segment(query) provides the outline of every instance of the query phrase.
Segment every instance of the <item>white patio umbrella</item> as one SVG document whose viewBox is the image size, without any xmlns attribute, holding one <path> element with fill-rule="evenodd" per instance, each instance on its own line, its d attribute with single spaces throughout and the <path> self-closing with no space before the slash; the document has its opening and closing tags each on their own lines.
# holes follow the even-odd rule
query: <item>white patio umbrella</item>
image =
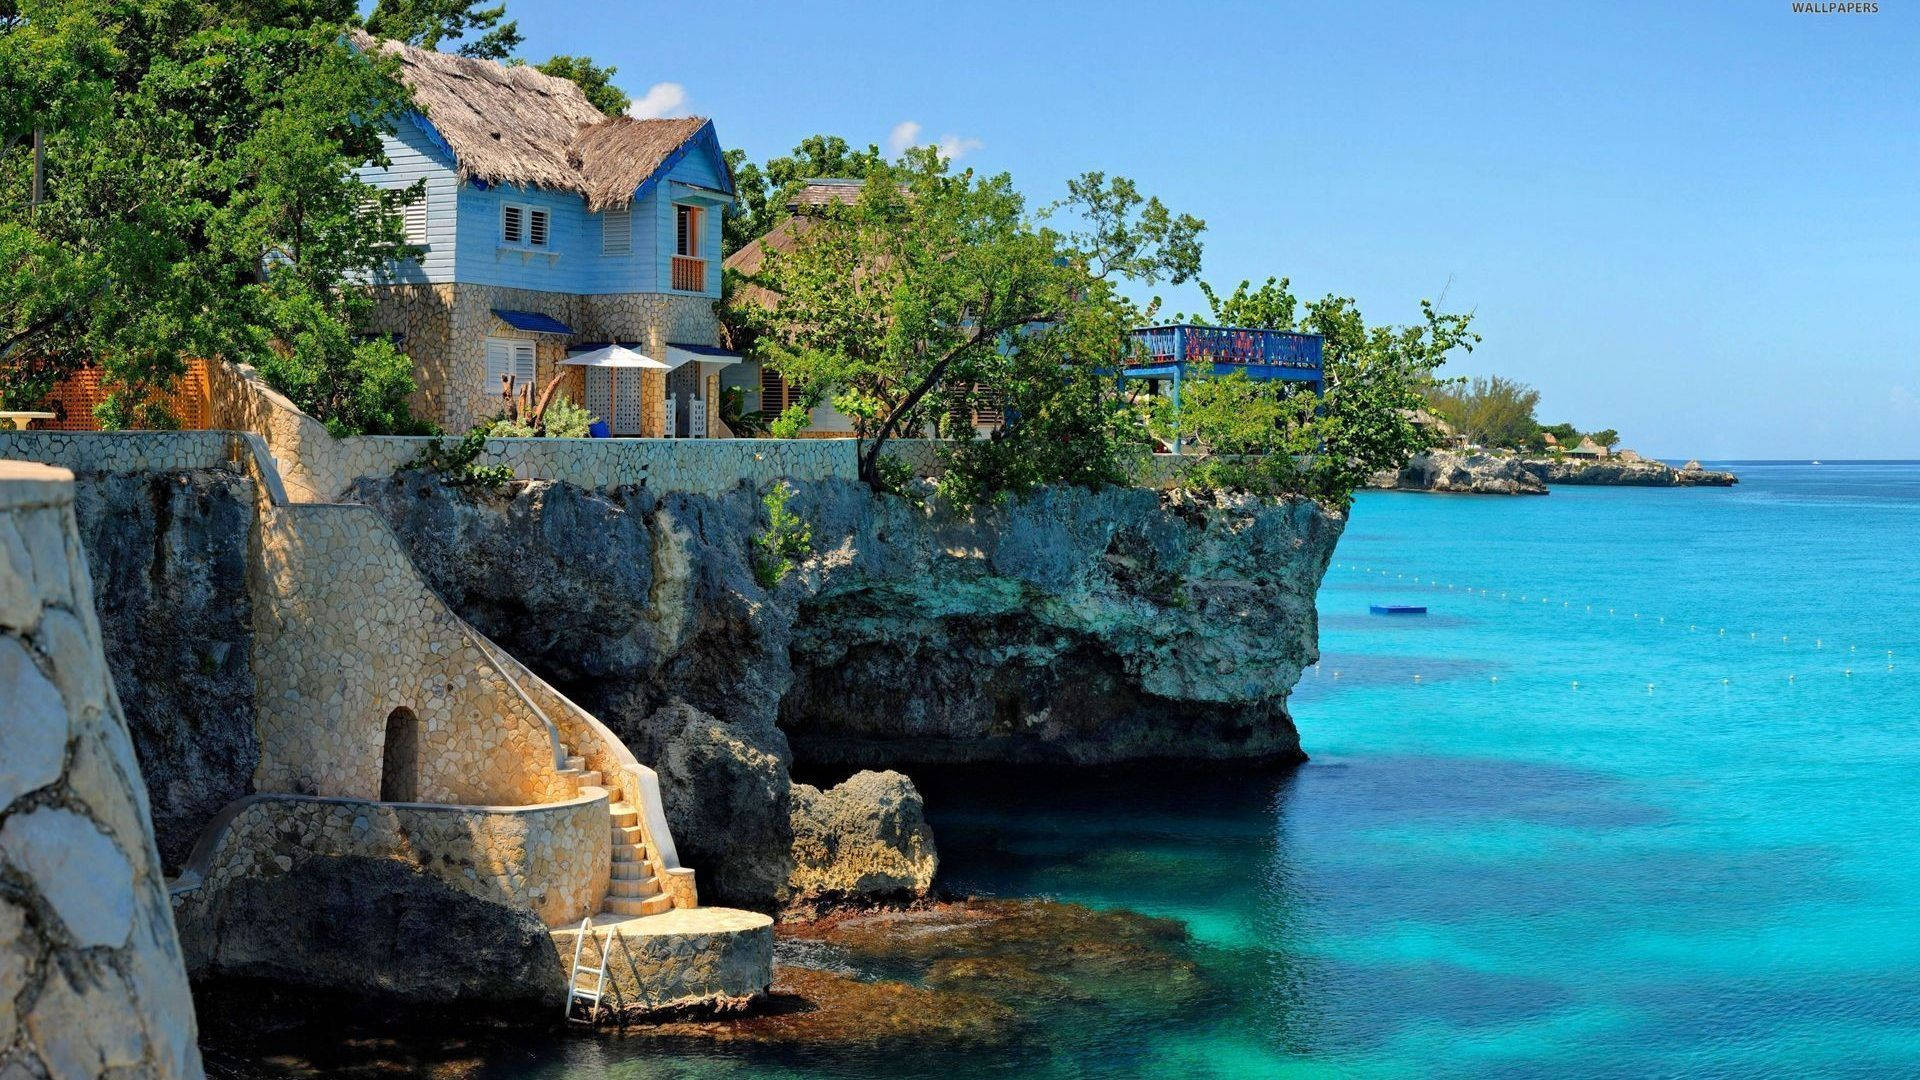
<svg viewBox="0 0 1920 1080">
<path fill-rule="evenodd" d="M 618 344 L 611 344 L 597 349 L 568 355 L 562 363 L 569 365 L 591 367 L 626 368 L 669 370 L 670 365 Z"/>
<path fill-rule="evenodd" d="M 563 364 L 583 367 L 638 370 L 670 370 L 672 366 L 621 345 L 611 344 L 599 348 L 568 355 Z M 597 417 L 602 421 L 611 423 L 620 397 L 619 380 L 609 371 L 607 416 Z"/>
</svg>

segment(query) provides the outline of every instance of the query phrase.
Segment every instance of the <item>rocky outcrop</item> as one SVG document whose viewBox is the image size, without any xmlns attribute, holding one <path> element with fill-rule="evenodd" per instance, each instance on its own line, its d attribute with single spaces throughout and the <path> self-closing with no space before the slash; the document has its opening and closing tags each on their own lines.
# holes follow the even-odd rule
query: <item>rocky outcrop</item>
<svg viewBox="0 0 1920 1080">
<path fill-rule="evenodd" d="M 254 492 L 248 477 L 220 469 L 165 473 L 83 475 L 77 480 L 75 509 L 92 577 L 107 662 L 131 731 L 147 787 L 158 847 L 168 872 L 177 872 L 204 826 L 228 803 L 249 793 L 261 750 L 254 722 L 254 682 L 250 665 L 251 611 L 246 578 Z"/>
<path fill-rule="evenodd" d="M 462 892 L 406 864 L 387 858 L 313 856 L 274 876 L 246 878 L 230 884 L 210 906 L 188 906 L 179 928 L 194 980 L 264 979 L 280 985 L 350 993 L 359 998 L 429 1005 L 457 1005 L 465 1002 L 559 1008 L 565 993 L 564 969 L 546 927 L 529 910 L 496 904 Z"/>
<path fill-rule="evenodd" d="M 791 648 L 793 686 L 781 701 L 780 720 L 802 761 L 864 767 L 960 763 L 1090 764 L 1145 760 L 1299 759 L 1302 754 L 1285 702 L 1302 669 L 1318 657 L 1314 595 L 1345 518 L 1311 501 L 1159 493 L 1138 489 L 1051 489 L 969 514 L 921 510 L 900 499 L 876 499 L 854 486 L 820 484 L 802 489 L 793 506 L 813 523 L 819 556 L 803 575 Z"/>
<path fill-rule="evenodd" d="M 927 895 L 937 864 L 933 834 L 925 819 L 922 799 L 909 778 L 901 773 L 864 771 L 825 791 L 800 783 L 792 788 L 793 865 L 789 888 L 791 905 L 819 905 L 851 900 L 916 899 Z"/>
<path fill-rule="evenodd" d="M 1569 459 L 1554 460 L 1536 459 L 1523 461 L 1520 466 L 1545 484 L 1572 485 L 1672 487 L 1677 486 L 1730 486 L 1737 483 L 1737 476 L 1730 472 L 1704 469 L 1696 462 L 1688 462 L 1686 467 L 1676 468 L 1659 461 L 1610 458 L 1593 460 Z"/>
<path fill-rule="evenodd" d="M 1387 472 L 1375 475 L 1370 482 L 1371 487 L 1392 490 L 1474 494 L 1547 494 L 1547 485 L 1517 458 L 1501 455 L 1437 450 L 1415 455 L 1397 472 Z"/>
<path fill-rule="evenodd" d="M 881 768 L 927 762 L 1094 763 L 1149 759 L 1299 759 L 1299 742 L 1284 703 L 1302 668 L 1317 658 L 1313 596 L 1345 518 L 1312 502 L 1164 495 L 1139 489 L 1051 490 L 972 514 L 927 509 L 838 480 L 798 484 L 790 507 L 811 523 L 816 557 L 770 592 L 755 580 L 748 557 L 765 512 L 750 490 L 722 497 L 656 494 L 635 487 L 597 493 L 547 481 L 519 484 L 497 496 L 452 490 L 425 473 L 359 483 L 350 496 L 381 511 L 439 594 L 479 629 L 605 721 L 661 774 L 663 797 L 684 864 L 700 869 L 703 898 L 764 908 L 792 899 L 796 880 L 830 892 L 862 873 L 795 868 L 795 819 L 786 777 L 794 761 Z M 828 815 L 849 824 L 848 849 L 871 848 L 885 813 L 877 808 Z M 896 876 L 918 879 L 918 870 L 873 877 L 891 891 Z M 922 857 L 902 846 L 901 869 Z"/>
</svg>

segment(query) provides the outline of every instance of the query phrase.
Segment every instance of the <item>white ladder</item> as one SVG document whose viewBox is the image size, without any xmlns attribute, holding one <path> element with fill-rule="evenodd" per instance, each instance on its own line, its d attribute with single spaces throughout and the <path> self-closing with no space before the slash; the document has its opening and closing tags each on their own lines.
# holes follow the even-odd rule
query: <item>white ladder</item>
<svg viewBox="0 0 1920 1080">
<path fill-rule="evenodd" d="M 609 926 L 604 938 L 594 938 L 590 917 L 582 919 L 569 975 L 568 994 L 563 1013 L 567 1021 L 594 1025 L 604 995 L 606 971 L 615 929 Z M 581 960 L 584 944 L 591 938 L 595 940 L 601 953 L 598 968 L 581 965 Z M 576 1001 L 588 1002 L 590 1007 L 586 1017 L 575 1016 L 574 1005 Z M 591 990 L 579 985 L 579 977 L 584 974 L 592 976 L 594 981 Z"/>
</svg>

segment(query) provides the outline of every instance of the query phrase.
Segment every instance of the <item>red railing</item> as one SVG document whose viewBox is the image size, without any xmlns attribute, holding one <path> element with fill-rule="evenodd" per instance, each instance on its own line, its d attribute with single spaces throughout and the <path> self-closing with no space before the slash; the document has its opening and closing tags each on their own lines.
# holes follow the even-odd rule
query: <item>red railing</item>
<svg viewBox="0 0 1920 1080">
<path fill-rule="evenodd" d="M 688 256 L 676 255 L 671 258 L 671 286 L 676 291 L 705 292 L 705 260 Z"/>
</svg>

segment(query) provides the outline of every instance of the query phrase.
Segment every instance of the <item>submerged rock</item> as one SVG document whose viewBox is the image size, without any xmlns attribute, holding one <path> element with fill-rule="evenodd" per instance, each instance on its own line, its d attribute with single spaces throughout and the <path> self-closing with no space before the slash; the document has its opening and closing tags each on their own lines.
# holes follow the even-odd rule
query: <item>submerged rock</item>
<svg viewBox="0 0 1920 1080">
<path fill-rule="evenodd" d="M 925 819 L 922 798 L 909 778 L 897 772 L 863 771 L 825 791 L 799 783 L 792 787 L 793 867 L 790 883 L 790 905 L 809 905 L 923 898 L 932 883 L 937 864 L 933 834 Z"/>
<path fill-rule="evenodd" d="M 735 1018 L 689 1018 L 655 1023 L 633 1030 L 641 1036 L 660 1039 L 694 1039 L 721 1043 L 833 1049 L 902 1047 L 918 1050 L 979 1049 L 1003 1046 L 1016 1039 L 1022 1025 L 1013 1009 L 984 995 L 918 987 L 894 980 L 866 981 L 849 975 L 803 967 L 777 966 L 773 990 L 752 1015 Z"/>
<path fill-rule="evenodd" d="M 1051 901 L 975 899 L 906 910 L 849 914 L 781 926 L 789 937 L 825 942 L 842 951 L 852 962 L 913 970 L 927 986 L 978 992 L 1010 1002 L 1103 1001 L 1152 1010 L 1178 1007 L 1197 1000 L 1205 988 L 1199 969 L 1188 955 L 1190 939 L 1182 923 L 1122 910 L 1099 910 Z"/>
</svg>

